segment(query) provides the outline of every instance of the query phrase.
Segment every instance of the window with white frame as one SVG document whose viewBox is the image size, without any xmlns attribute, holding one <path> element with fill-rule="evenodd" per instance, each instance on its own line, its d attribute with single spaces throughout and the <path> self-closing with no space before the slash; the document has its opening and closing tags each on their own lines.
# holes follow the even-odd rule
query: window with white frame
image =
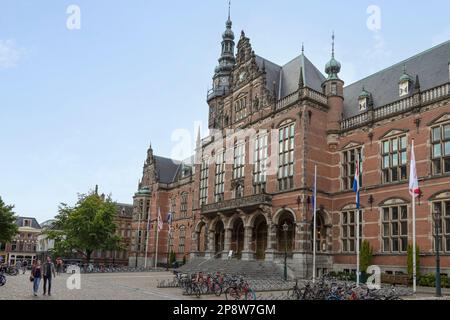
<svg viewBox="0 0 450 320">
<path fill-rule="evenodd" d="M 268 134 L 260 134 L 255 138 L 254 153 L 253 180 L 254 192 L 256 194 L 262 193 L 266 186 L 266 181 L 268 154 Z"/>
<path fill-rule="evenodd" d="M 382 229 L 383 251 L 386 252 L 399 253 L 407 251 L 408 241 L 408 214 L 407 205 L 393 205 L 395 206 L 382 207 Z"/>
<path fill-rule="evenodd" d="M 209 167 L 209 163 L 208 159 L 204 159 L 201 164 L 200 173 L 200 205 L 205 204 L 207 204 L 208 196 L 208 187 Z"/>
<path fill-rule="evenodd" d="M 239 179 L 244 177 L 245 159 L 245 144 L 243 143 L 237 143 L 234 148 L 234 153 L 233 174 L 233 179 Z"/>
<path fill-rule="evenodd" d="M 295 141 L 294 143 L 295 135 L 295 122 L 290 122 L 289 124 L 282 126 L 279 130 L 279 146 L 278 169 L 278 188 L 280 191 L 292 189 L 294 185 L 293 181 L 294 173 L 294 155 Z"/>
<path fill-rule="evenodd" d="M 432 136 L 432 169 L 433 175 L 438 175 L 446 173 L 450 173 L 450 123 L 447 123 L 431 128 Z"/>
<path fill-rule="evenodd" d="M 185 246 L 186 232 L 186 228 L 185 226 L 181 226 L 179 229 L 179 233 L 178 248 L 178 253 L 184 253 L 185 251 Z"/>
<path fill-rule="evenodd" d="M 347 253 L 352 253 L 356 252 L 356 239 L 357 237 L 356 232 L 357 228 L 356 217 L 357 210 L 348 210 L 342 212 L 341 219 L 341 227 L 342 231 L 341 234 L 342 248 L 342 252 Z M 360 220 L 360 246 L 361 248 L 362 230 L 362 215 L 360 212 L 359 216 Z"/>
<path fill-rule="evenodd" d="M 357 162 L 359 162 L 360 166 L 360 173 L 362 168 L 362 147 L 350 149 L 342 152 L 342 162 L 341 169 L 342 167 L 341 178 L 341 182 L 342 190 L 349 190 L 353 188 L 354 181 L 355 177 Z M 360 179 L 359 183 L 362 187 L 362 174 L 360 174 Z"/>
<path fill-rule="evenodd" d="M 432 207 L 434 211 L 433 212 L 439 211 L 441 215 L 441 219 L 439 227 L 439 234 L 440 239 L 439 246 L 440 250 L 446 252 L 450 252 L 450 199 L 446 200 L 433 202 L 433 206 Z M 434 235 L 433 239 L 435 239 L 435 226 L 433 223 L 433 235 Z M 436 244 L 434 241 L 434 247 L 436 251 Z"/>
<path fill-rule="evenodd" d="M 247 101 L 246 97 L 245 97 L 238 99 L 235 103 L 235 121 L 239 121 L 247 117 Z"/>
<path fill-rule="evenodd" d="M 225 165 L 224 152 L 222 151 L 217 153 L 216 157 L 215 168 L 215 202 L 220 202 L 224 200 L 224 183 L 225 169 Z"/>
<path fill-rule="evenodd" d="M 188 196 L 188 192 L 187 194 L 186 192 L 181 195 L 181 200 L 180 209 L 181 217 L 184 218 L 187 216 L 187 210 Z"/>
<path fill-rule="evenodd" d="M 406 135 L 404 135 L 382 141 L 382 179 L 383 183 L 395 182 L 399 181 L 403 181 L 407 179 L 407 139 Z"/>
<path fill-rule="evenodd" d="M 176 216 L 176 198 L 174 197 L 170 199 L 170 207 L 169 209 L 172 214 L 172 219 L 174 220 Z"/>
</svg>

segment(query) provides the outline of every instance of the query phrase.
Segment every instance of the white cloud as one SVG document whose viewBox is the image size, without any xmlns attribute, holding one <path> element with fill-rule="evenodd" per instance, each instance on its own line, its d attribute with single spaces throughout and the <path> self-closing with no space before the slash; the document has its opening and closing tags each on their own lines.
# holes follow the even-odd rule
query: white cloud
<svg viewBox="0 0 450 320">
<path fill-rule="evenodd" d="M 440 33 L 432 37 L 432 45 L 435 46 L 449 40 L 450 38 L 450 26 L 449 26 Z"/>
<path fill-rule="evenodd" d="M 16 67 L 22 55 L 22 49 L 18 48 L 14 40 L 0 40 L 0 69 L 5 69 L 12 68 Z"/>
</svg>

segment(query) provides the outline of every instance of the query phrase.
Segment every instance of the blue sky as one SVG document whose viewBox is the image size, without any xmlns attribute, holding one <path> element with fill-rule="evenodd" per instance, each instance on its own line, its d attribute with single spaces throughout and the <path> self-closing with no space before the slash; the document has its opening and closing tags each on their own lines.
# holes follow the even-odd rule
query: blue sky
<svg viewBox="0 0 450 320">
<path fill-rule="evenodd" d="M 98 0 L 1 0 L 0 5 L 0 195 L 5 202 L 16 205 L 16 214 L 36 217 L 41 222 L 55 216 L 59 202 L 73 204 L 77 193 L 86 192 L 98 184 L 102 193 L 111 193 L 116 201 L 131 203 L 150 141 L 156 153 L 169 157 L 174 144 L 171 140 L 172 131 L 182 127 L 194 133 L 194 122 L 201 121 L 206 125 L 208 108 L 205 99 L 220 50 L 220 43 L 227 12 L 227 0 L 200 1 Z M 450 39 L 449 2 L 443 0 L 413 1 L 364 1 L 234 0 L 232 4 L 233 29 L 237 38 L 243 28 L 250 39 L 256 53 L 279 64 L 284 64 L 299 54 L 304 41 L 306 54 L 321 71 L 330 56 L 330 36 L 333 29 L 336 33 L 336 57 L 342 64 L 341 78 L 348 84 L 372 73 Z M 81 30 L 66 29 L 67 7 L 75 3 L 81 10 Z M 381 29 L 375 32 L 368 29 L 366 22 L 369 17 L 366 10 L 372 4 L 381 9 Z"/>
</svg>

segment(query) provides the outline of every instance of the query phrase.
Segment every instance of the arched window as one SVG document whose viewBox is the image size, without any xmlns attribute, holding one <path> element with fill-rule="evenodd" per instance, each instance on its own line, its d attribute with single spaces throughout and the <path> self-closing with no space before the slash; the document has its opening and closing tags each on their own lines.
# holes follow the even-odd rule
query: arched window
<svg viewBox="0 0 450 320">
<path fill-rule="evenodd" d="M 320 209 L 318 212 L 317 210 L 316 223 L 316 228 L 315 232 L 316 236 L 316 252 L 326 252 L 328 251 L 327 242 L 327 233 L 329 226 L 327 226 L 325 222 L 324 214 Z M 313 230 L 313 222 L 311 225 L 311 230 Z"/>
<path fill-rule="evenodd" d="M 174 196 L 172 199 L 171 197 L 170 204 L 170 211 L 172 214 L 172 220 L 174 220 L 176 216 L 176 199 Z"/>
</svg>

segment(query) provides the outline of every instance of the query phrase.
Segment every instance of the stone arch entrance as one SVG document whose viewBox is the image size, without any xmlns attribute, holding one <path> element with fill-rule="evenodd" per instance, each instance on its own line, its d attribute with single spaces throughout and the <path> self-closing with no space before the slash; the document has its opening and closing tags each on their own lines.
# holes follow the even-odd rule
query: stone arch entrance
<svg viewBox="0 0 450 320">
<path fill-rule="evenodd" d="M 278 217 L 277 232 L 276 236 L 277 242 L 277 248 L 278 252 L 284 252 L 287 250 L 288 253 L 292 253 L 294 251 L 295 231 L 295 218 L 290 211 L 285 210 L 280 213 Z M 285 233 L 283 227 L 285 224 L 289 227 Z"/>
<path fill-rule="evenodd" d="M 208 230 L 207 225 L 204 221 L 200 221 L 197 226 L 195 231 L 196 233 L 196 244 L 195 248 L 197 249 L 197 252 L 203 253 L 207 251 L 208 249 Z"/>
<path fill-rule="evenodd" d="M 254 229 L 252 241 L 255 253 L 255 258 L 258 260 L 265 260 L 265 254 L 267 247 L 268 224 L 264 215 L 260 214 L 256 218 L 254 222 Z"/>
<path fill-rule="evenodd" d="M 214 233 L 215 239 L 215 254 L 217 255 L 223 252 L 224 251 L 225 243 L 225 231 L 224 224 L 222 220 L 218 220 L 215 227 L 215 235 Z"/>
<path fill-rule="evenodd" d="M 236 218 L 232 223 L 232 228 L 231 245 L 231 249 L 234 253 L 237 258 L 239 259 L 241 258 L 244 247 L 245 232 L 244 223 L 241 218 Z"/>
</svg>

